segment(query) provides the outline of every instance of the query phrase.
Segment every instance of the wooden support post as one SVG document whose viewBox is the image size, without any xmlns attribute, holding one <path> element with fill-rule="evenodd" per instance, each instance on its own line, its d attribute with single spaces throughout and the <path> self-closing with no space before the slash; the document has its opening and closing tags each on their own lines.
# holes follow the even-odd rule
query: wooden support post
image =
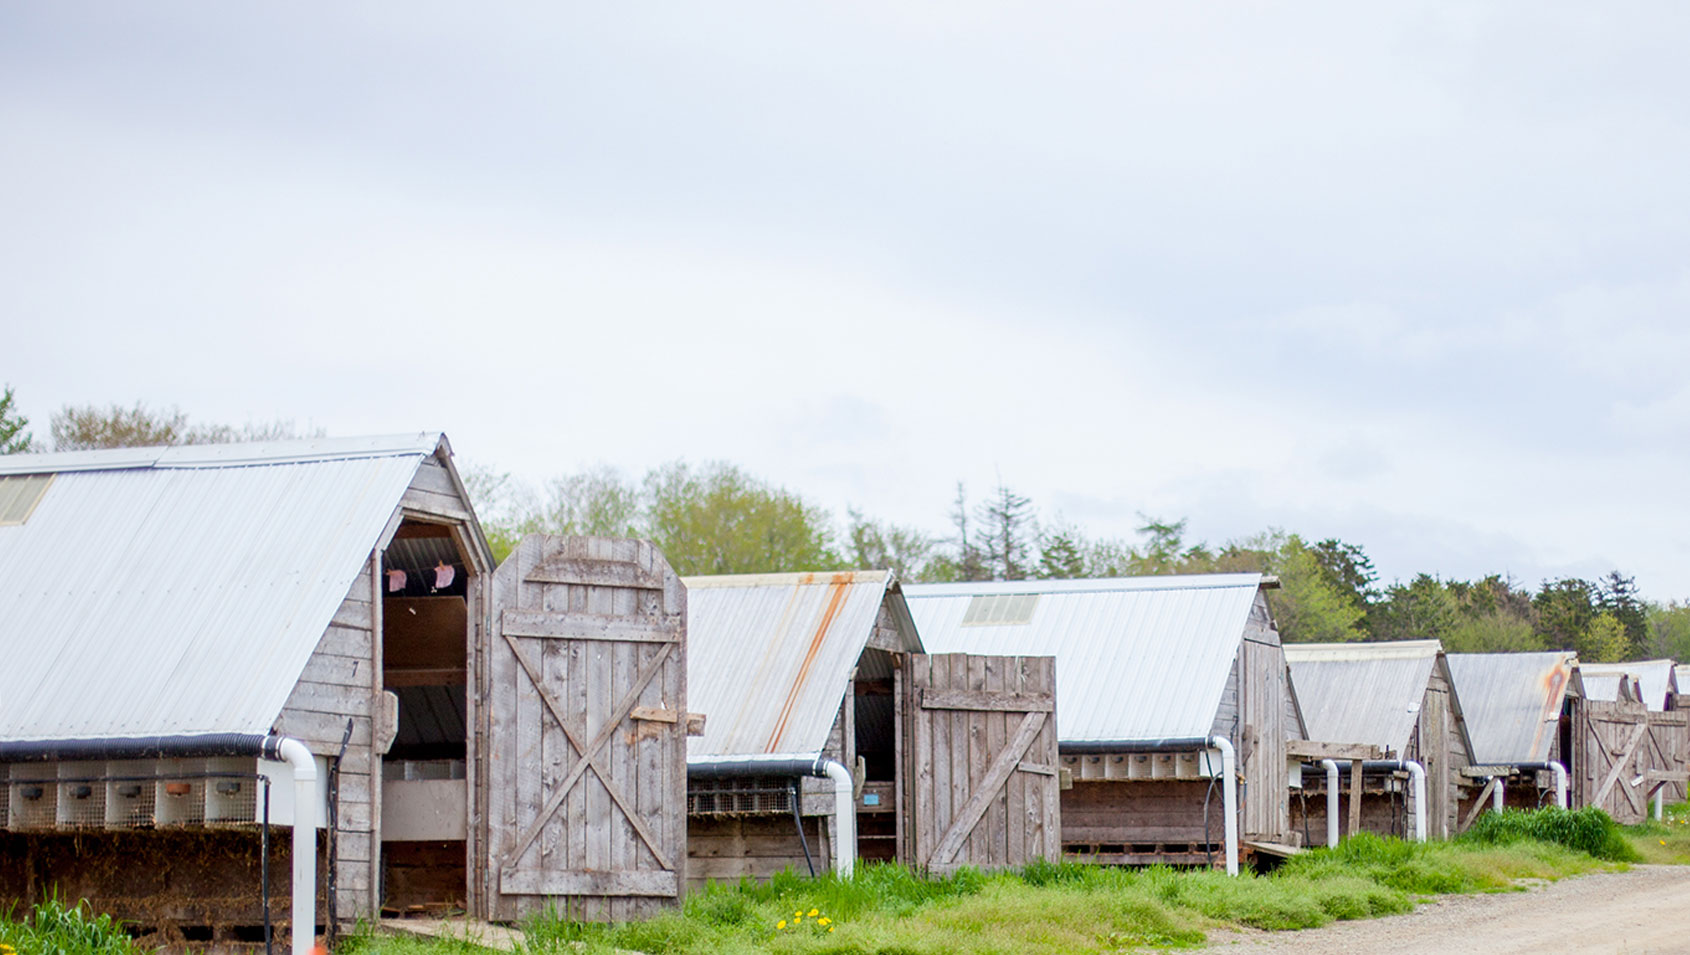
<svg viewBox="0 0 1690 955">
<path fill-rule="evenodd" d="M 1347 835 L 1354 835 L 1361 831 L 1363 780 L 1363 761 L 1354 759 L 1351 763 L 1350 803 L 1348 808 L 1349 828 Z"/>
</svg>

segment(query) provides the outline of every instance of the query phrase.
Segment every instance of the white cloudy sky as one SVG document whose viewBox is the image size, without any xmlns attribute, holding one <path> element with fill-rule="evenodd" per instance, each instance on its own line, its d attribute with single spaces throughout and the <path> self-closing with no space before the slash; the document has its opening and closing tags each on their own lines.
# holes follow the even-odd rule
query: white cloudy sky
<svg viewBox="0 0 1690 955">
<path fill-rule="evenodd" d="M 462 457 L 537 479 L 603 461 L 633 472 L 672 458 L 732 460 L 842 513 L 846 505 L 939 531 L 957 479 L 980 491 L 1000 478 L 1095 533 L 1130 534 L 1139 513 L 1190 519 L 1193 535 L 1217 542 L 1272 526 L 1364 544 L 1385 577 L 1511 573 L 1522 581 L 1622 568 L 1656 599 L 1690 595 L 1690 543 L 1681 490 L 1690 467 L 1690 58 L 1690 7 L 1679 3 L 993 3 L 360 4 L 52 3 L 0 5 L 0 375 L 40 427 L 61 404 L 149 401 L 209 421 L 291 418 L 336 434 L 444 428 Z"/>
</svg>

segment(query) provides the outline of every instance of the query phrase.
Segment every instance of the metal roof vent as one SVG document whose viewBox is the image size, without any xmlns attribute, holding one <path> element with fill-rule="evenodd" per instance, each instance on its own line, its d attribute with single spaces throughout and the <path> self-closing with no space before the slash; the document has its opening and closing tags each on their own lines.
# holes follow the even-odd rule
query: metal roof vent
<svg viewBox="0 0 1690 955">
<path fill-rule="evenodd" d="M 961 626 L 980 626 L 1025 625 L 1031 623 L 1033 613 L 1039 598 L 1039 594 L 988 594 L 972 596 L 965 611 Z"/>
<path fill-rule="evenodd" d="M 54 474 L 0 475 L 0 526 L 21 525 L 28 519 L 44 495 L 54 476 Z"/>
</svg>

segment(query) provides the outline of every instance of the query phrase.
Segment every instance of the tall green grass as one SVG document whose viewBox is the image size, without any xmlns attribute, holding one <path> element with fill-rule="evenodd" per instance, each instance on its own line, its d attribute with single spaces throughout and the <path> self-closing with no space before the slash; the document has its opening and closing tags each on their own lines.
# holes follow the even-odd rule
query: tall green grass
<svg viewBox="0 0 1690 955">
<path fill-rule="evenodd" d="M 94 915 L 81 904 L 68 906 L 55 898 L 37 905 L 22 919 L 0 918 L 0 946 L 10 947 L 16 955 L 139 955 L 140 951 L 120 925 L 107 914 Z"/>
<path fill-rule="evenodd" d="M 1516 809 L 1483 813 L 1460 838 L 1466 842 L 1496 845 L 1532 840 L 1561 845 L 1606 860 L 1620 862 L 1640 861 L 1641 857 L 1612 818 L 1600 808 L 1588 807 L 1577 810 L 1567 810 L 1551 807 L 1528 812 Z"/>
</svg>

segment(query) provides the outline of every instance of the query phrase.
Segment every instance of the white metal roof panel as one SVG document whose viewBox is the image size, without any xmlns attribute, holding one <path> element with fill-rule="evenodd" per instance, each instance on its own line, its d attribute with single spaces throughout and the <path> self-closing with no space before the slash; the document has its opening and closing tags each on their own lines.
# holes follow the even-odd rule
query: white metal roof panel
<svg viewBox="0 0 1690 955">
<path fill-rule="evenodd" d="M 1678 692 L 1674 661 L 1668 659 L 1614 663 L 1580 663 L 1580 671 L 1593 698 L 1612 701 L 1617 693 L 1617 680 L 1622 674 L 1632 677 L 1648 710 L 1659 713 L 1665 710 L 1670 696 Z"/>
<path fill-rule="evenodd" d="M 769 754 L 816 755 L 822 753 L 861 655 L 871 637 L 884 599 L 895 578 L 888 570 L 855 572 L 684 577 L 688 592 L 688 708 L 706 715 L 705 735 L 689 739 L 689 758 Z M 907 649 L 920 650 L 912 635 Z"/>
<path fill-rule="evenodd" d="M 1323 741 L 1380 745 L 1398 754 L 1405 752 L 1416 724 L 1441 646 L 1435 639 L 1384 643 L 1284 644 L 1284 649 L 1310 738 Z"/>
<path fill-rule="evenodd" d="M 38 473 L 47 465 L 58 474 L 28 522 L 0 528 L 0 655 L 8 664 L 0 689 L 0 740 L 268 731 L 307 661 L 425 456 L 441 444 L 438 433 L 387 438 L 16 456 L 0 461 L 5 473 Z"/>
<path fill-rule="evenodd" d="M 912 585 L 905 592 L 921 638 L 929 652 L 1056 656 L 1058 737 L 1064 742 L 1189 738 L 1209 735 L 1262 580 L 1258 573 L 1079 580 L 1048 580 Z M 1016 607 L 1027 623 L 963 624 L 974 597 L 1037 595 L 1030 608 Z"/>
<path fill-rule="evenodd" d="M 1569 651 L 1525 653 L 1450 653 L 1446 658 L 1463 710 L 1477 765 L 1546 761 L 1551 753 L 1564 700 L 1569 692 L 1588 693 L 1588 687 L 1580 685 L 1577 656 Z"/>
</svg>

